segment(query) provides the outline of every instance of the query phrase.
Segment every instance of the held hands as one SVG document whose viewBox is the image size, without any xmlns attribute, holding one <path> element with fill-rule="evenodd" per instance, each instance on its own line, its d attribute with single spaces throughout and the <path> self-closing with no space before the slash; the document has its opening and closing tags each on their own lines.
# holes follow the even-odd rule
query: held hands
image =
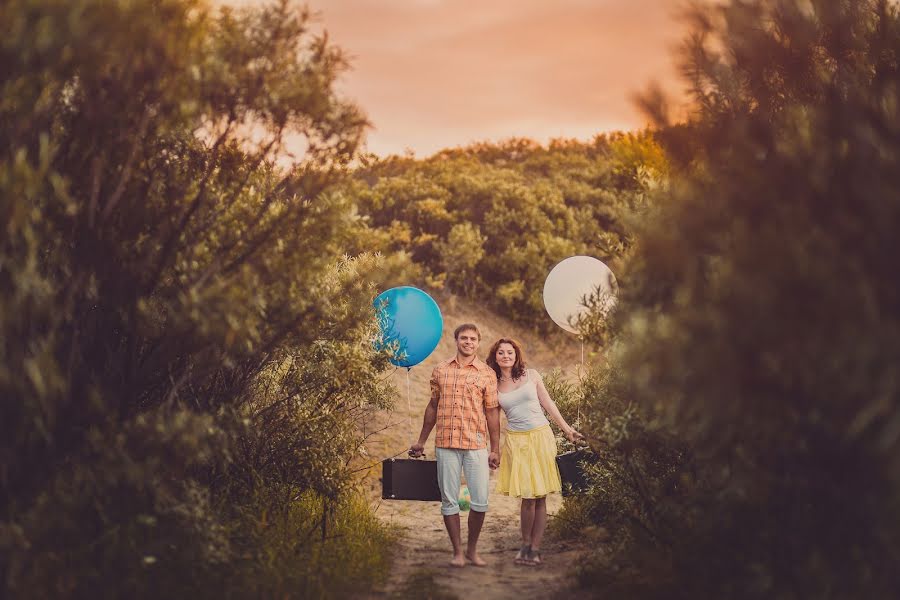
<svg viewBox="0 0 900 600">
<path fill-rule="evenodd" d="M 412 458 L 418 458 L 424 456 L 424 444 L 416 442 L 412 445 L 408 451 L 408 455 Z"/>
<path fill-rule="evenodd" d="M 489 468 L 492 470 L 496 470 L 500 464 L 500 459 L 501 457 L 499 452 L 490 451 L 488 459 Z"/>
</svg>

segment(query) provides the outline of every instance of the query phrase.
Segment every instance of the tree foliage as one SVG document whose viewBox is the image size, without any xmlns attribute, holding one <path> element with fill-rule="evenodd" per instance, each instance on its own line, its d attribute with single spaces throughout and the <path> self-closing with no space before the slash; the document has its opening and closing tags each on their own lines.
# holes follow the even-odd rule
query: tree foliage
<svg viewBox="0 0 900 600">
<path fill-rule="evenodd" d="M 406 252 L 421 269 L 425 284 L 486 300 L 489 306 L 529 325 L 545 323 L 542 293 L 545 276 L 556 263 L 575 254 L 590 254 L 615 265 L 634 241 L 626 216 L 635 207 L 643 205 L 650 190 L 663 179 L 668 167 L 660 149 L 650 133 L 602 135 L 591 142 L 555 141 L 545 148 L 529 140 L 515 139 L 497 144 L 482 144 L 442 152 L 423 161 L 393 156 L 357 170 L 350 192 L 373 231 L 361 249 L 376 249 L 386 253 Z"/>
<path fill-rule="evenodd" d="M 687 124 L 664 127 L 660 135 L 676 166 L 671 187 L 640 231 L 612 331 L 615 346 L 608 369 L 595 377 L 600 387 L 589 391 L 595 443 L 610 466 L 597 468 L 591 502 L 622 542 L 613 558 L 599 556 L 582 577 L 634 596 L 675 598 L 720 597 L 836 598 L 897 596 L 900 584 L 895 566 L 900 558 L 900 391 L 896 375 L 900 318 L 895 257 L 900 209 L 900 103 L 900 16 L 894 3 L 878 1 L 735 0 L 692 12 L 693 33 L 685 48 L 683 71 L 694 92 L 696 112 Z"/>
<path fill-rule="evenodd" d="M 380 530 L 349 500 L 347 462 L 361 444 L 354 424 L 374 407 L 387 404 L 389 389 L 376 377 L 387 362 L 371 350 L 373 278 L 381 263 L 371 256 L 341 257 L 360 226 L 347 197 L 327 192 L 353 158 L 367 122 L 357 107 L 336 95 L 332 85 L 346 63 L 340 51 L 309 31 L 309 14 L 285 1 L 257 10 L 212 12 L 200 0 L 11 0 L 0 5 L 0 65 L 0 375 L 0 565 L 4 595 L 42 597 L 105 595 L 115 597 L 298 595 L 317 571 L 297 567 L 341 550 L 380 559 Z M 343 578 L 321 586 L 321 595 L 372 579 L 376 570 L 340 572 Z M 274 161 L 289 133 L 306 149 L 290 166 Z M 272 569 L 296 572 L 278 588 Z M 357 518 L 335 539 L 333 524 Z M 285 534 L 301 527 L 303 538 Z"/>
</svg>

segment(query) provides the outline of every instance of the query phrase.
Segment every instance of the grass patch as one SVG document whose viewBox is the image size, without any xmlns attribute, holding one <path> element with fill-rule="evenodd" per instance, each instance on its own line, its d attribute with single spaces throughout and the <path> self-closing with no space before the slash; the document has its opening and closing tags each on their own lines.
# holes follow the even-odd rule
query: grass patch
<svg viewBox="0 0 900 600">
<path fill-rule="evenodd" d="M 241 529 L 252 532 L 253 539 L 245 546 L 254 550 L 243 563 L 230 590 L 234 597 L 302 598 L 345 598 L 383 583 L 389 570 L 389 549 L 396 539 L 388 528 L 379 522 L 361 495 L 350 495 L 329 509 L 322 537 L 323 499 L 309 492 L 278 513 L 264 503 L 257 504 L 252 511 L 243 511 Z"/>
<path fill-rule="evenodd" d="M 582 537 L 585 528 L 593 525 L 590 507 L 585 499 L 577 497 L 567 497 L 560 508 L 549 522 L 548 527 L 549 533 L 559 538 L 566 539 L 574 539 Z"/>
</svg>

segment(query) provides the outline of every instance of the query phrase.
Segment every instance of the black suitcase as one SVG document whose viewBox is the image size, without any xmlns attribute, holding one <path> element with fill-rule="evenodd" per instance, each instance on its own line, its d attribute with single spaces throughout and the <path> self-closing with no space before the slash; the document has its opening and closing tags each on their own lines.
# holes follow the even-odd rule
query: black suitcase
<svg viewBox="0 0 900 600">
<path fill-rule="evenodd" d="M 580 448 L 556 456 L 556 460 L 563 486 L 562 493 L 563 496 L 569 496 L 586 490 L 588 486 L 582 463 L 590 464 L 594 462 L 594 457 L 588 449 Z"/>
<path fill-rule="evenodd" d="M 437 465 L 435 460 L 411 459 L 400 459 L 393 458 L 382 461 L 382 499 L 430 501 L 438 501 L 442 500 L 437 481 Z"/>
</svg>

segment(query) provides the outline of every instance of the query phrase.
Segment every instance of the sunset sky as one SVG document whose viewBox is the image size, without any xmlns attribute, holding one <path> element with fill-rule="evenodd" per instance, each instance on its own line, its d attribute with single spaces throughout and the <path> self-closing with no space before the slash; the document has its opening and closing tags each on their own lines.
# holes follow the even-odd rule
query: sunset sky
<svg viewBox="0 0 900 600">
<path fill-rule="evenodd" d="M 369 132 L 367 149 L 381 155 L 411 151 L 422 158 L 444 148 L 515 137 L 529 137 L 543 143 L 556 136 L 589 139 L 598 132 L 642 127 L 644 120 L 633 103 L 633 96 L 654 80 L 677 92 L 673 54 L 681 35 L 675 11 L 680 3 L 675 0 L 313 0 L 307 3 L 318 14 L 317 27 L 326 29 L 332 42 L 350 54 L 353 69 L 342 77 L 339 90 L 362 106 L 374 126 Z M 219 0 L 231 4 L 260 3 L 264 0 Z"/>
</svg>

